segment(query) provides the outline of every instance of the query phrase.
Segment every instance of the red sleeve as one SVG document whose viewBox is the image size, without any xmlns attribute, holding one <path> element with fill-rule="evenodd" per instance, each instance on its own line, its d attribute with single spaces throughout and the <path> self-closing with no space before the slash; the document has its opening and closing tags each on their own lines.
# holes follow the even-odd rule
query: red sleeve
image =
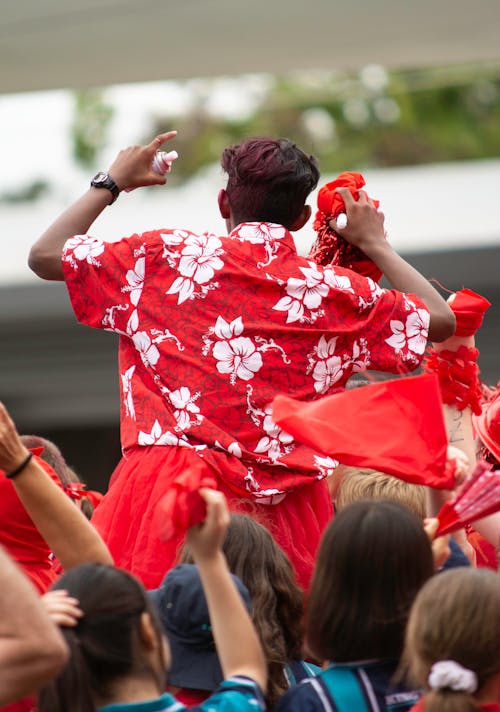
<svg viewBox="0 0 500 712">
<path fill-rule="evenodd" d="M 326 267 L 325 271 L 325 281 L 332 289 L 328 298 L 332 300 L 330 308 L 333 332 L 349 333 L 350 339 L 355 341 L 354 356 L 358 353 L 360 359 L 369 369 L 398 373 L 415 369 L 422 360 L 427 342 L 430 317 L 428 309 L 419 297 L 394 290 L 383 289 L 372 280 L 346 269 Z M 330 321 L 330 313 L 326 318 Z"/>
<path fill-rule="evenodd" d="M 128 321 L 141 296 L 145 267 L 146 239 L 145 235 L 133 235 L 118 242 L 104 242 L 87 235 L 81 235 L 70 238 L 65 244 L 62 255 L 62 264 L 66 283 L 73 309 L 79 322 L 90 326 L 126 334 Z"/>
</svg>

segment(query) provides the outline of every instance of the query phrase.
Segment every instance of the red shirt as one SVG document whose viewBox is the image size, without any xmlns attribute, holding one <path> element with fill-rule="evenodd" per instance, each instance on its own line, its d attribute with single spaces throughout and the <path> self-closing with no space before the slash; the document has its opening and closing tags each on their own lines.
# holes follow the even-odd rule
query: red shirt
<svg viewBox="0 0 500 712">
<path fill-rule="evenodd" d="M 297 443 L 273 422 L 270 404 L 276 394 L 285 393 L 307 401 L 342 389 L 352 373 L 372 369 L 397 373 L 415 370 L 421 359 L 427 342 L 429 312 L 417 297 L 381 288 L 371 280 L 346 269 L 320 266 L 297 255 L 292 236 L 283 226 L 265 223 L 243 223 L 225 238 L 209 234 L 196 235 L 186 230 L 156 230 L 108 244 L 88 236 L 76 236 L 67 241 L 62 255 L 65 277 L 75 314 L 81 323 L 120 334 L 121 436 L 124 450 L 140 445 L 174 445 L 193 449 L 202 457 L 215 450 L 233 455 L 234 487 L 243 496 L 275 502 L 285 491 L 329 474 L 336 463 Z"/>
</svg>

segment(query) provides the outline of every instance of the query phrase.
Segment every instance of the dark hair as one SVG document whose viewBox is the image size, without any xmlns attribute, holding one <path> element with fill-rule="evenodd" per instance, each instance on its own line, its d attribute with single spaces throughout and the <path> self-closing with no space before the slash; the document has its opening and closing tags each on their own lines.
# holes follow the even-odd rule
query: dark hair
<svg viewBox="0 0 500 712">
<path fill-rule="evenodd" d="M 39 448 L 44 448 L 39 457 L 43 460 L 55 471 L 65 489 L 70 485 L 74 483 L 84 483 L 75 472 L 67 463 L 61 451 L 55 443 L 40 436 L 28 434 L 19 436 L 21 440 L 26 447 L 30 449 Z M 94 507 L 90 500 L 82 494 L 80 503 L 81 509 L 85 516 L 90 520 L 94 511 Z"/>
<path fill-rule="evenodd" d="M 278 223 L 290 229 L 300 215 L 309 194 L 316 186 L 319 179 L 319 170 L 315 156 L 308 156 L 288 139 L 252 138 L 239 145 L 232 146 L 225 149 L 222 155 L 221 164 L 228 177 L 226 191 L 233 214 L 237 222 L 256 221 Z"/>
<path fill-rule="evenodd" d="M 161 627 L 154 609 L 141 583 L 127 572 L 107 565 L 90 563 L 77 566 L 64 573 L 53 586 L 51 590 L 64 589 L 78 600 L 84 615 L 76 627 L 63 627 L 62 631 L 70 650 L 70 659 L 61 673 L 40 691 L 38 708 L 40 712 L 95 712 L 98 706 L 97 700 L 105 700 L 114 684 L 128 674 L 141 675 L 154 678 L 158 684 L 159 693 L 164 690 L 165 680 L 160 680 L 140 651 L 139 621 L 144 612 L 149 613 L 158 638 L 161 652 Z"/>
<path fill-rule="evenodd" d="M 314 572 L 308 605 L 306 636 L 309 649 L 320 661 L 345 662 L 366 659 L 386 659 L 399 658 L 403 647 L 404 630 L 411 605 L 419 589 L 434 572 L 431 546 L 420 520 L 406 508 L 392 501 L 357 501 L 341 511 L 328 526 L 323 535 Z"/>
<path fill-rule="evenodd" d="M 426 687 L 432 664 L 444 660 L 452 660 L 477 674 L 479 692 L 488 679 L 500 672 L 500 575 L 489 570 L 462 567 L 444 572 L 427 582 L 417 596 L 409 617 L 402 665 L 409 668 L 410 680 L 422 687 Z M 446 688 L 429 692 L 425 697 L 422 708 L 427 712 L 473 712 L 481 708 L 474 697 L 466 692 Z"/>
<path fill-rule="evenodd" d="M 275 542 L 272 536 L 264 526 L 248 516 L 233 513 L 222 547 L 231 573 L 235 574 L 245 585 L 249 591 L 252 604 L 252 617 L 266 657 L 269 678 L 266 699 L 268 706 L 272 707 L 280 696 L 288 689 L 288 684 L 284 671 L 285 665 L 291 660 L 299 660 L 302 656 L 303 632 L 303 593 L 296 583 L 293 568 L 288 557 Z M 190 560 L 190 553 L 185 549 L 183 560 Z"/>
</svg>

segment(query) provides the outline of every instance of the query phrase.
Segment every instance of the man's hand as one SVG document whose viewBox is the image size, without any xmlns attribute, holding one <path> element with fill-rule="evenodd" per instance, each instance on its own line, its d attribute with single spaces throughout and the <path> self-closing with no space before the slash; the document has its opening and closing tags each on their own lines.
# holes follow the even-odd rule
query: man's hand
<svg viewBox="0 0 500 712">
<path fill-rule="evenodd" d="M 357 202 L 347 188 L 337 188 L 336 191 L 341 195 L 345 205 L 347 217 L 347 226 L 343 228 L 338 227 L 336 220 L 332 219 L 329 226 L 349 243 L 354 245 L 368 255 L 371 243 L 377 245 L 385 241 L 384 220 L 384 214 L 378 211 L 368 197 L 365 191 L 359 191 L 359 198 Z"/>
<path fill-rule="evenodd" d="M 132 146 L 121 151 L 110 167 L 108 173 L 113 179 L 120 190 L 132 190 L 136 188 L 151 185 L 166 183 L 166 177 L 155 172 L 152 167 L 152 163 L 156 152 L 164 143 L 172 139 L 177 135 L 177 131 L 171 131 L 159 135 L 146 146 Z"/>
</svg>

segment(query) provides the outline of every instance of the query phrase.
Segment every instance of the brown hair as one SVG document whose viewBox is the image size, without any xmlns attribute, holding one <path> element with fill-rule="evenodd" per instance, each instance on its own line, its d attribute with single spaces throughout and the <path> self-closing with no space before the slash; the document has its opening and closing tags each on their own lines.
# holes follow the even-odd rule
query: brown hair
<svg viewBox="0 0 500 712">
<path fill-rule="evenodd" d="M 309 194 L 316 186 L 319 179 L 319 170 L 315 156 L 308 156 L 289 139 L 251 138 L 239 145 L 231 146 L 225 149 L 222 155 L 221 164 L 228 177 L 226 192 L 236 221 L 261 221 L 281 224 L 290 229 L 300 215 Z"/>
<path fill-rule="evenodd" d="M 341 483 L 337 490 L 335 503 L 337 512 L 349 504 L 360 499 L 371 499 L 375 500 L 384 499 L 395 501 L 405 506 L 421 519 L 425 518 L 426 510 L 425 487 L 421 485 L 411 484 L 390 475 L 370 469 L 343 466 Z"/>
<path fill-rule="evenodd" d="M 266 657 L 269 677 L 266 699 L 268 706 L 272 707 L 280 696 L 288 689 L 288 684 L 284 671 L 285 665 L 291 660 L 301 659 L 303 639 L 303 593 L 296 583 L 293 568 L 287 556 L 276 543 L 267 529 L 261 524 L 249 517 L 241 514 L 232 514 L 231 519 L 222 548 L 231 572 L 240 578 L 249 591 L 252 604 L 252 617 Z M 190 561 L 189 551 L 185 550 L 182 561 Z"/>
<path fill-rule="evenodd" d="M 402 650 L 405 624 L 414 598 L 420 587 L 433 573 L 434 567 L 430 543 L 420 520 L 406 508 L 393 501 L 357 501 L 344 509 L 330 522 L 323 535 L 314 572 L 308 605 L 306 636 L 309 649 L 320 661 L 349 662 L 357 660 L 399 658 Z"/>
<path fill-rule="evenodd" d="M 427 681 L 432 665 L 440 660 L 452 660 L 477 674 L 479 692 L 488 679 L 500 672 L 500 576 L 490 570 L 462 567 L 441 573 L 428 581 L 417 596 L 410 615 L 406 635 L 402 666 L 408 668 L 410 679 L 420 686 L 428 688 Z M 475 712 L 481 708 L 471 694 L 446 688 L 428 692 L 423 701 L 425 712 Z"/>
<path fill-rule="evenodd" d="M 61 629 L 71 653 L 70 659 L 61 673 L 40 692 L 38 708 L 39 712 L 94 712 L 107 697 L 115 684 L 128 675 L 141 675 L 154 678 L 158 686 L 159 695 L 167 682 L 156 673 L 141 652 L 139 623 L 142 613 L 148 613 L 158 638 L 160 655 L 163 651 L 161 627 L 156 612 L 141 583 L 127 572 L 110 566 L 90 563 L 74 567 L 63 574 L 51 589 L 64 589 L 72 596 L 77 598 L 84 615 L 76 627 L 65 627 Z"/>
<path fill-rule="evenodd" d="M 74 470 L 69 466 L 57 445 L 51 441 L 36 435 L 21 435 L 20 438 L 24 445 L 29 449 L 38 448 L 43 448 L 43 452 L 38 456 L 47 463 L 56 473 L 65 489 L 72 483 L 83 483 Z M 80 502 L 80 506 L 84 515 L 90 520 L 94 511 L 94 507 L 88 498 L 82 495 Z"/>
</svg>

